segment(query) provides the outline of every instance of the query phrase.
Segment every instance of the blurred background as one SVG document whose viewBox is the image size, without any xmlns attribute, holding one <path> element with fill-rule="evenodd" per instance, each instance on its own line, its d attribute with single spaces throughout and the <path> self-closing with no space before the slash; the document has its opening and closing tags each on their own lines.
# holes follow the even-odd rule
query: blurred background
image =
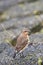
<svg viewBox="0 0 43 65">
<path fill-rule="evenodd" d="M 7 38 L 12 38 L 14 35 L 14 37 L 18 35 L 21 31 L 23 28 L 27 28 L 31 30 L 31 34 L 34 33 L 43 33 L 43 0 L 0 0 L 0 43 Z"/>
<path fill-rule="evenodd" d="M 0 0 L 0 65 L 43 65 L 43 0 Z M 17 37 L 20 33 L 22 29 L 23 31 L 23 28 L 27 28 L 31 31 L 30 34 L 30 43 L 33 43 L 33 45 L 27 46 L 29 47 L 25 49 L 23 53 L 24 55 L 25 56 L 20 58 L 20 53 L 16 58 L 16 59 L 13 58 L 14 54 L 14 47 L 12 47 L 16 44 L 17 38 Z M 11 45 L 7 43 L 9 43 L 13 44 Z"/>
</svg>

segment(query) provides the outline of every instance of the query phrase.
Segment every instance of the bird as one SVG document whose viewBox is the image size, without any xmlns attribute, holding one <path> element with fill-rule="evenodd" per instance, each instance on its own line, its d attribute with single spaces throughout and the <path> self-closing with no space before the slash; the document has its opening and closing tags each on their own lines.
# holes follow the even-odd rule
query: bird
<svg viewBox="0 0 43 65">
<path fill-rule="evenodd" d="M 29 34 L 30 30 L 29 30 L 26 28 L 22 30 L 17 39 L 17 42 L 15 46 L 15 49 L 17 53 L 19 52 L 20 53 L 24 51 L 27 46 L 28 46 L 30 41 L 29 38 Z"/>
</svg>

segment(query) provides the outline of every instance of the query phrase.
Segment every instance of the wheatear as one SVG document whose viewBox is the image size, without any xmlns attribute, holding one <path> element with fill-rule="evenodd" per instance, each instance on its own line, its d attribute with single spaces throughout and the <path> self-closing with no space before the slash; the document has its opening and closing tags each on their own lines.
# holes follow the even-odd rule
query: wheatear
<svg viewBox="0 0 43 65">
<path fill-rule="evenodd" d="M 24 28 L 19 36 L 18 36 L 16 45 L 15 46 L 15 50 L 16 50 L 18 54 L 19 51 L 19 53 L 23 52 L 26 47 L 31 43 L 28 42 L 30 42 L 29 38 L 29 34 L 30 30 L 29 31 L 26 27 L 25 30 Z"/>
</svg>

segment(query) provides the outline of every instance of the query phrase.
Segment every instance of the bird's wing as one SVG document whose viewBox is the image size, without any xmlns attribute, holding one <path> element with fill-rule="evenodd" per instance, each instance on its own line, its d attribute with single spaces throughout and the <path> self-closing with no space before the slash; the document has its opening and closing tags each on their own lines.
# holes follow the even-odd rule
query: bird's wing
<svg viewBox="0 0 43 65">
<path fill-rule="evenodd" d="M 28 42 L 28 39 L 26 38 L 22 38 L 22 39 L 21 43 L 24 44 Z"/>
<path fill-rule="evenodd" d="M 17 43 L 16 46 L 20 46 L 24 44 L 28 41 L 28 39 L 22 36 L 21 38 L 21 36 L 17 39 Z"/>
<path fill-rule="evenodd" d="M 21 44 L 19 45 L 23 48 L 22 49 L 20 52 L 20 53 L 25 50 L 25 49 L 28 45 L 28 39 L 22 38 Z"/>
</svg>

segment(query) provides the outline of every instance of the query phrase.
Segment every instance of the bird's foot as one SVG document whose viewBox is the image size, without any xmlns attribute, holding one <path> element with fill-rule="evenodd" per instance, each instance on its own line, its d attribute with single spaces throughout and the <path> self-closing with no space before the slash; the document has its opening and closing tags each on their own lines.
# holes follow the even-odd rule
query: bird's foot
<svg viewBox="0 0 43 65">
<path fill-rule="evenodd" d="M 13 58 L 15 58 L 16 54 L 15 52 Z"/>
<path fill-rule="evenodd" d="M 20 54 L 20 58 L 24 58 L 25 57 L 22 51 Z"/>
</svg>

